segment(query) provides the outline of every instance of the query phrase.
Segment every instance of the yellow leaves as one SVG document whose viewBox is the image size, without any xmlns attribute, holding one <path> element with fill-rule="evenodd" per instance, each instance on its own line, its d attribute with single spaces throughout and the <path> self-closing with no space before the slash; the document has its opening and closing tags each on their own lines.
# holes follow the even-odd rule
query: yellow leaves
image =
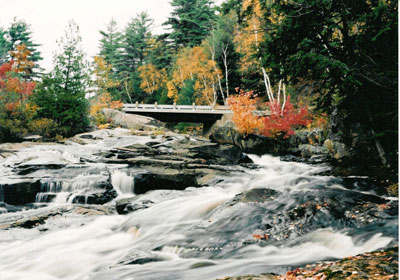
<svg viewBox="0 0 400 280">
<path fill-rule="evenodd" d="M 168 93 L 167 96 L 172 99 L 173 99 L 175 103 L 178 99 L 178 91 L 174 83 L 172 82 L 174 81 L 168 81 L 167 84 Z"/>
<path fill-rule="evenodd" d="M 107 124 L 102 124 L 98 125 L 98 128 L 101 129 L 106 129 L 110 127 L 110 123 L 105 123 Z"/>
<path fill-rule="evenodd" d="M 214 104 L 216 101 L 216 89 L 217 77 L 222 75 L 221 71 L 213 60 L 208 55 L 203 46 L 194 46 L 196 47 L 182 49 L 178 54 L 177 60 L 174 65 L 174 69 L 172 75 L 172 79 L 167 83 L 168 91 L 168 97 L 173 98 L 175 101 L 179 99 L 178 88 L 182 87 L 187 79 L 194 81 L 194 94 L 197 104 Z"/>
<path fill-rule="evenodd" d="M 107 108 L 116 109 L 122 108 L 123 104 L 121 101 L 112 101 L 112 99 L 109 93 L 107 92 L 102 94 L 92 103 L 92 104 L 90 108 L 90 114 L 91 116 L 95 116 L 96 114 L 100 113 L 103 108 Z"/>
<path fill-rule="evenodd" d="M 281 22 L 285 19 L 285 17 L 283 13 L 276 13 L 276 11 L 271 9 L 271 13 L 269 17 L 268 18 L 271 23 L 271 24 L 275 25 L 280 23 Z"/>
<path fill-rule="evenodd" d="M 261 67 L 260 61 L 256 57 L 260 42 L 263 41 L 263 37 L 265 36 L 264 29 L 263 11 L 259 0 L 247 0 L 243 2 L 243 11 L 251 9 L 252 12 L 248 15 L 245 19 L 246 24 L 237 34 L 234 40 L 237 46 L 236 50 L 242 55 L 240 61 L 240 69 L 242 73 L 245 73 L 253 71 L 258 71 Z"/>
<path fill-rule="evenodd" d="M 140 87 L 142 89 L 148 94 L 152 95 L 154 92 L 165 86 L 167 79 L 167 74 L 165 69 L 158 70 L 153 64 L 146 64 L 148 65 L 143 65 L 139 67 L 138 66 L 139 76 L 142 81 Z"/>
<path fill-rule="evenodd" d="M 94 58 L 93 65 L 94 69 L 93 72 L 95 76 L 95 80 L 94 81 L 95 85 L 99 88 L 101 94 L 107 91 L 108 89 L 119 86 L 120 84 L 119 82 L 114 80 L 110 77 L 112 68 L 112 65 L 107 63 L 104 59 L 104 58 L 99 56 L 95 56 Z"/>
<path fill-rule="evenodd" d="M 25 44 L 22 44 L 17 46 L 15 50 L 9 52 L 14 62 L 13 67 L 14 72 L 19 73 L 30 73 L 35 64 L 31 61 L 28 59 L 31 54 L 31 53 L 27 48 Z"/>
</svg>

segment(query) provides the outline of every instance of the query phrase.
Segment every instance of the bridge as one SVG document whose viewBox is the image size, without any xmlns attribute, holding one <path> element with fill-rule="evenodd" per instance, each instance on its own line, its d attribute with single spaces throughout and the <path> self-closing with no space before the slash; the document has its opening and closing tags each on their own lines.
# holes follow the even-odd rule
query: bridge
<svg viewBox="0 0 400 280">
<path fill-rule="evenodd" d="M 217 120 L 221 119 L 223 115 L 232 113 L 228 106 L 217 105 L 213 106 L 196 105 L 196 104 L 189 105 L 163 104 L 153 103 L 155 104 L 140 104 L 137 102 L 134 104 L 123 104 L 123 111 L 126 113 L 142 115 L 151 117 L 164 122 L 182 122 L 203 123 L 203 132 L 207 132 Z M 254 113 L 258 115 L 266 115 L 266 112 L 262 111 L 255 111 Z"/>
</svg>

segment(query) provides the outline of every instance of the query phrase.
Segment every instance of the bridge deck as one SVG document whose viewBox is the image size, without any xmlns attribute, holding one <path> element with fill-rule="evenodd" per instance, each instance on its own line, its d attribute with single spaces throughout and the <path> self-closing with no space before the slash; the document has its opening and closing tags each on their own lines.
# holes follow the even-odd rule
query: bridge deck
<svg viewBox="0 0 400 280">
<path fill-rule="evenodd" d="M 218 105 L 214 106 L 194 105 L 180 105 L 172 104 L 174 105 L 166 104 L 137 104 L 123 104 L 123 110 L 124 112 L 133 114 L 138 113 L 149 113 L 149 116 L 151 113 L 164 114 L 195 114 L 220 115 L 233 113 L 228 106 Z M 269 113 L 265 111 L 254 111 L 253 114 L 263 116 Z"/>
<path fill-rule="evenodd" d="M 123 111 L 130 113 L 140 112 L 159 113 L 175 113 L 180 114 L 178 113 L 201 114 L 223 114 L 232 113 L 228 106 L 216 106 L 214 107 L 210 106 L 188 105 L 170 105 L 164 104 L 160 105 L 156 104 L 124 104 Z"/>
</svg>

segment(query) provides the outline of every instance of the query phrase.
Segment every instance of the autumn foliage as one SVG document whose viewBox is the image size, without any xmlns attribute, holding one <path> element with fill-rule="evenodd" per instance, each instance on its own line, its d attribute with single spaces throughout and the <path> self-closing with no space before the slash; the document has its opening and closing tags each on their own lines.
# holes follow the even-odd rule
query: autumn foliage
<svg viewBox="0 0 400 280">
<path fill-rule="evenodd" d="M 17 60 L 13 60 L 0 66 L 0 140 L 12 140 L 27 134 L 30 130 L 30 122 L 33 118 L 38 108 L 29 102 L 29 98 L 33 95 L 33 91 L 36 85 L 36 83 L 32 81 L 25 81 L 23 75 L 28 73 L 33 65 L 27 60 L 30 53 L 23 44 L 13 52 L 10 54 Z"/>
<path fill-rule="evenodd" d="M 286 138 L 290 135 L 295 134 L 293 129 L 297 127 L 310 125 L 311 121 L 310 116 L 307 107 L 302 107 L 296 110 L 290 100 L 290 96 L 288 96 L 286 102 L 284 102 L 284 106 L 278 103 L 277 101 L 268 103 L 270 110 L 271 115 L 264 117 L 264 127 L 263 134 L 268 137 L 273 137 L 281 135 Z"/>
<path fill-rule="evenodd" d="M 256 109 L 256 106 L 258 99 L 252 91 L 246 92 L 241 90 L 237 95 L 230 96 L 227 100 L 227 102 L 233 112 L 233 120 L 239 133 L 246 135 L 254 133 L 260 133 L 263 128 L 263 122 L 262 118 L 253 114 Z"/>
<path fill-rule="evenodd" d="M 102 109 L 107 108 L 114 109 L 118 109 L 122 108 L 123 104 L 121 101 L 113 101 L 110 94 L 106 92 L 97 97 L 92 103 L 90 110 L 90 114 L 93 119 L 100 129 L 105 128 L 109 127 L 108 126 L 104 126 L 107 122 L 106 118 L 105 117 L 101 112 Z"/>
<path fill-rule="evenodd" d="M 180 102 L 183 97 L 179 94 L 182 94 L 182 89 L 187 81 L 193 82 L 193 89 L 194 91 L 193 98 L 196 104 L 205 104 L 212 105 L 216 103 L 217 95 L 217 77 L 222 75 L 220 70 L 217 66 L 215 61 L 210 58 L 203 46 L 194 46 L 196 47 L 182 49 L 178 54 L 178 56 L 173 67 L 172 78 L 167 83 L 168 93 L 168 97 L 173 99 L 176 102 Z"/>
<path fill-rule="evenodd" d="M 294 134 L 294 130 L 296 127 L 307 126 L 311 124 L 311 116 L 306 106 L 296 109 L 288 96 L 285 102 L 281 104 L 276 101 L 267 103 L 269 110 L 269 115 L 263 117 L 254 114 L 259 99 L 251 92 L 240 91 L 238 95 L 232 96 L 227 100 L 233 113 L 233 121 L 239 133 L 246 135 L 252 133 L 261 134 L 267 137 L 275 137 L 282 136 L 286 138 L 290 135 Z"/>
</svg>

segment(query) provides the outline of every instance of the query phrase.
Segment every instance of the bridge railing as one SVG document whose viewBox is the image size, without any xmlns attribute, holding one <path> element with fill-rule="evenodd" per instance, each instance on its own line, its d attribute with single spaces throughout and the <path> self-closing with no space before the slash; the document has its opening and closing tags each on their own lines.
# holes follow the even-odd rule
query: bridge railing
<svg viewBox="0 0 400 280">
<path fill-rule="evenodd" d="M 143 111 L 144 112 L 166 112 L 164 113 L 173 112 L 181 112 L 206 114 L 209 113 L 223 114 L 232 112 L 228 106 L 220 105 L 211 106 L 201 105 L 195 105 L 194 103 L 191 105 L 187 105 L 167 104 L 158 104 L 157 102 L 153 104 L 140 104 L 137 102 L 133 104 L 124 104 L 122 109 L 126 112 L 131 112 L 131 113 Z M 263 116 L 271 114 L 269 111 L 253 111 L 253 115 Z"/>
<path fill-rule="evenodd" d="M 182 111 L 188 111 L 192 110 L 199 111 L 212 111 L 216 110 L 220 111 L 222 110 L 226 111 L 230 111 L 229 106 L 216 105 L 214 106 L 201 105 L 197 105 L 193 103 L 192 105 L 178 105 L 174 103 L 175 104 L 158 104 L 157 102 L 153 104 L 140 104 L 137 102 L 133 104 L 124 104 L 123 108 L 125 109 L 136 110 L 161 110 Z"/>
</svg>

